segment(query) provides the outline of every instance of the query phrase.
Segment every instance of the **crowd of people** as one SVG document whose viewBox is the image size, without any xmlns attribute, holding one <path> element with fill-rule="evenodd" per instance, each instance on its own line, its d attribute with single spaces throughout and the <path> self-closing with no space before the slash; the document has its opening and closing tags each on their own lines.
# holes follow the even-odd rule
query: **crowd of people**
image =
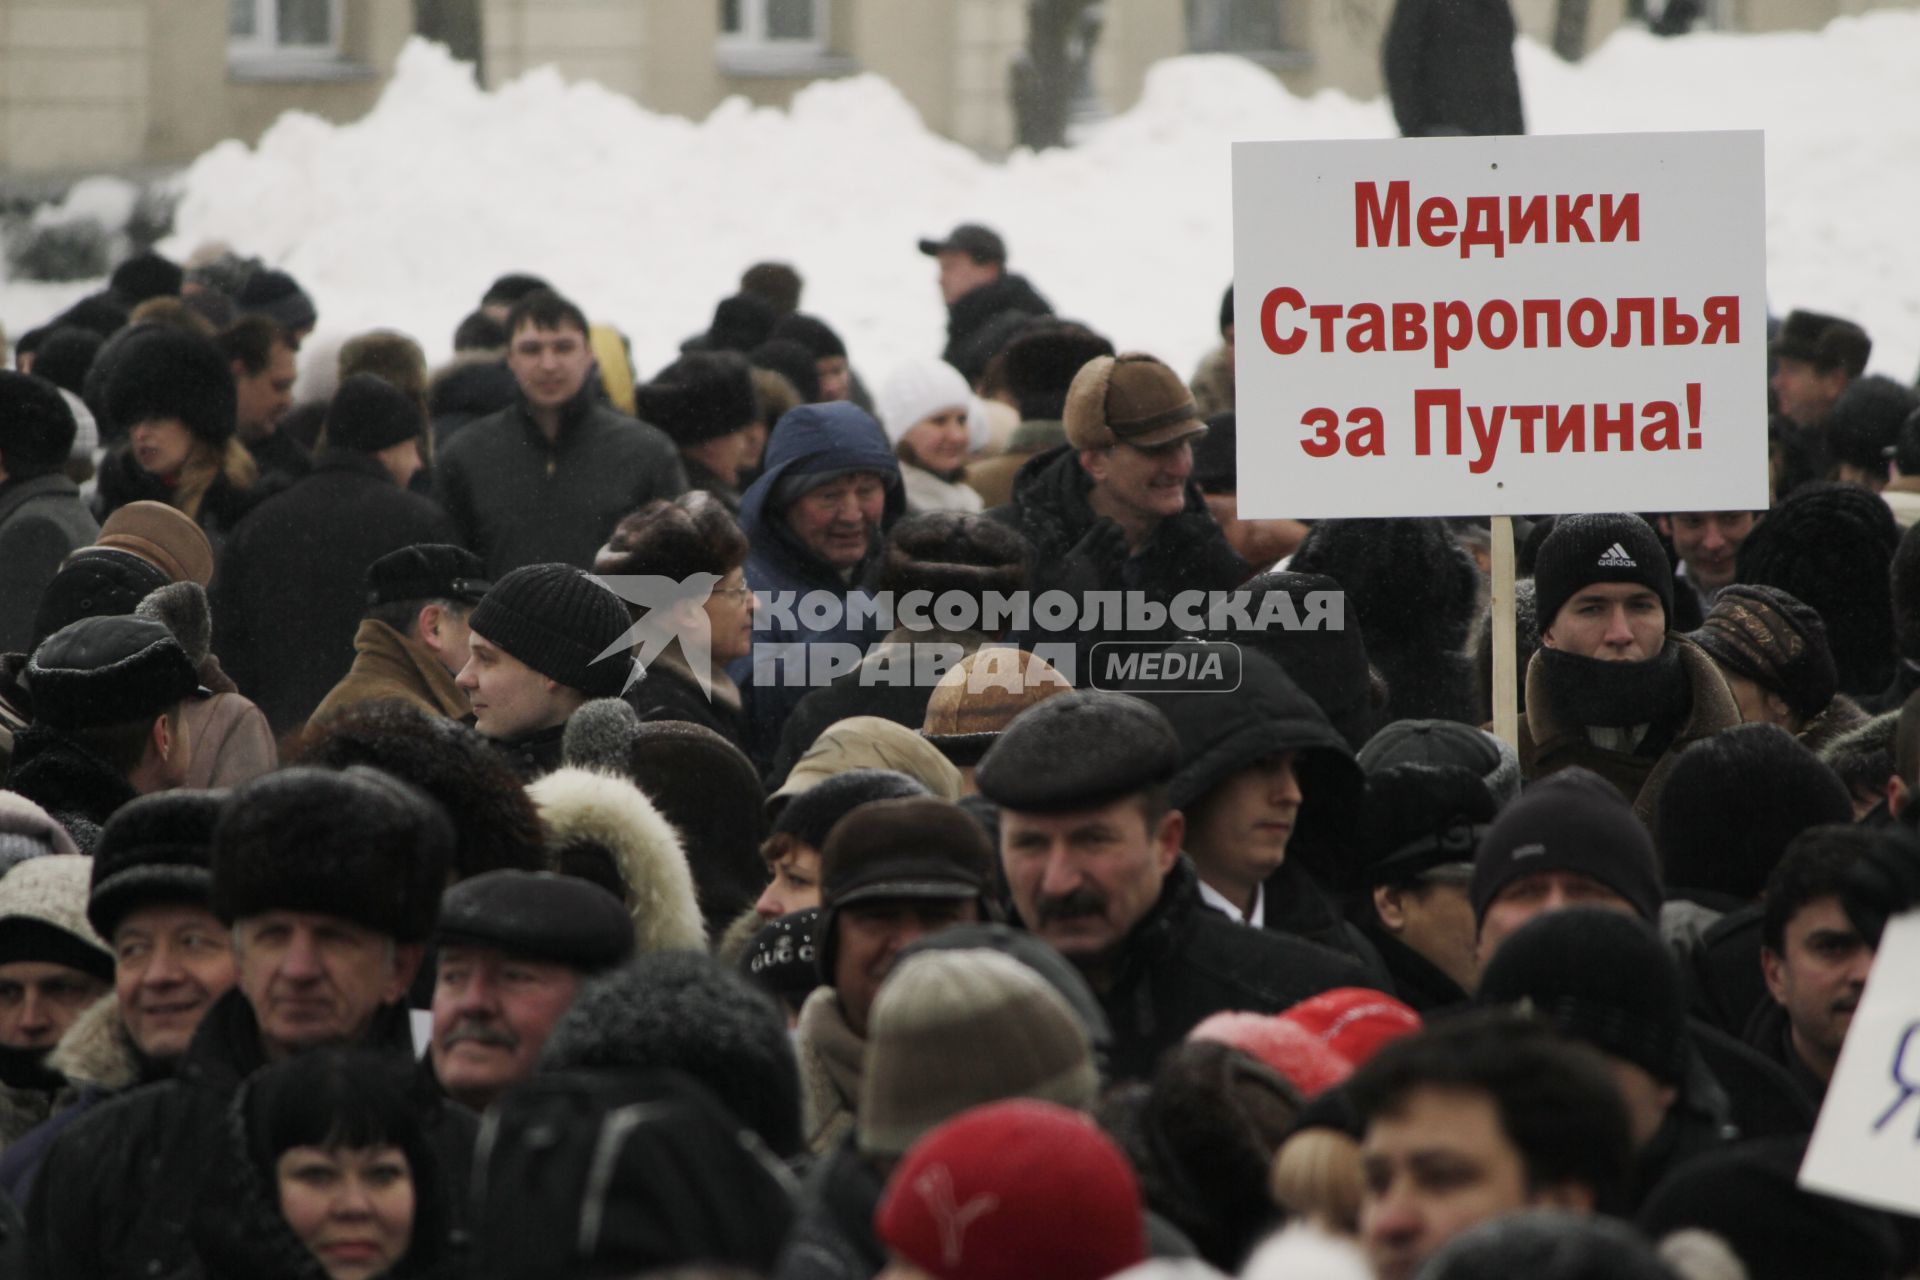
<svg viewBox="0 0 1920 1280">
<path fill-rule="evenodd" d="M 1516 688 L 1493 688 L 1486 521 L 1241 519 L 1237 502 L 1232 291 L 1218 314 L 1220 345 L 1191 377 L 1053 310 L 982 225 L 923 240 L 951 319 L 943 352 L 864 372 L 784 263 L 757 263 L 669 364 L 646 378 L 623 337 L 532 275 L 496 279 L 433 372 L 413 336 L 372 330 L 315 359 L 316 305 L 292 277 L 213 245 L 180 266 L 150 251 L 12 346 L 0 404 L 0 1275 L 42 1280 L 701 1277 L 855 1280 L 1151 1277 L 1886 1280 L 1920 1274 L 1920 1224 L 1799 1188 L 1795 1178 L 1888 920 L 1920 898 L 1920 396 L 1865 369 L 1870 340 L 1847 319 L 1796 310 L 1770 336 L 1769 504 L 1742 512 L 1588 513 L 1520 522 Z M 1115 639 L 1154 655 L 1233 652 L 1232 679 L 1113 689 L 1097 663 Z M 1519 700 L 1518 742 L 1490 732 L 1497 691 Z"/>
</svg>

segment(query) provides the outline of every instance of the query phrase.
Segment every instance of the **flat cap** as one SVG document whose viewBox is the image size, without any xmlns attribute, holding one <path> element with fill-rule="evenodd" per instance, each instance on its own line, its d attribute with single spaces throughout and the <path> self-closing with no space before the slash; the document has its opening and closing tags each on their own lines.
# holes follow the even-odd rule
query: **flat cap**
<svg viewBox="0 0 1920 1280">
<path fill-rule="evenodd" d="M 1065 812 L 1095 808 L 1172 779 L 1180 764 L 1180 741 L 1165 714 L 1136 697 L 1103 691 L 1078 691 L 1049 698 L 1016 717 L 982 759 L 974 775 L 979 792 L 1001 807 L 1019 812 Z"/>
<path fill-rule="evenodd" d="M 435 938 L 440 945 L 459 944 L 482 945 L 591 972 L 608 969 L 627 960 L 635 949 L 635 932 L 626 907 L 608 891 L 586 880 L 556 873 L 503 869 L 472 877 L 449 888 L 442 898 Z"/>
<path fill-rule="evenodd" d="M 448 544 L 421 543 L 400 548 L 376 559 L 367 570 L 367 598 L 370 606 L 410 600 L 445 599 L 477 604 L 491 588 L 483 562 L 469 550 Z"/>
</svg>

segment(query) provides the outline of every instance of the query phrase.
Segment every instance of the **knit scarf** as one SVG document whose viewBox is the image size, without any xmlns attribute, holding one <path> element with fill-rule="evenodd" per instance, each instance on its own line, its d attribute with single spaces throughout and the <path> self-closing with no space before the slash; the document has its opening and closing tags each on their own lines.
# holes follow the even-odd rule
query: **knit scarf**
<svg viewBox="0 0 1920 1280">
<path fill-rule="evenodd" d="M 1671 728 L 1679 724 L 1690 709 L 1690 689 L 1677 646 L 1669 643 L 1652 659 L 1636 662 L 1608 661 L 1543 647 L 1539 652 L 1543 685 L 1555 718 L 1574 724 L 1610 728 L 1649 725 Z"/>
</svg>

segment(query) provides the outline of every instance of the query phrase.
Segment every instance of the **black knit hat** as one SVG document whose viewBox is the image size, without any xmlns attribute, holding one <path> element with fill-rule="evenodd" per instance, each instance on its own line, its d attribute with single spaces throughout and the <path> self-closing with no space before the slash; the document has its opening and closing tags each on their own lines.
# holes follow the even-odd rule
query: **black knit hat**
<svg viewBox="0 0 1920 1280">
<path fill-rule="evenodd" d="M 523 566 L 503 576 L 479 603 L 468 620 L 471 630 L 544 676 L 593 697 L 613 697 L 622 694 L 634 665 L 631 658 L 618 650 L 632 622 L 620 598 L 586 572 L 569 565 L 550 563 Z"/>
<path fill-rule="evenodd" d="M 73 413 L 56 386 L 41 377 L 0 369 L 0 457 L 9 471 L 23 475 L 33 470 L 63 466 L 71 452 L 77 428 Z"/>
<path fill-rule="evenodd" d="M 1676 760 L 1661 795 L 1656 818 L 1657 843 L 1668 886 L 1723 893 L 1743 902 L 1756 900 L 1790 840 L 1809 827 L 1853 822 L 1852 800 L 1844 783 L 1803 744 L 1775 724 L 1745 724 L 1717 733 L 1687 748 Z"/>
<path fill-rule="evenodd" d="M 291 334 L 313 325 L 318 315 L 311 299 L 292 276 L 279 270 L 263 269 L 254 272 L 240 289 L 235 301 L 243 313 L 264 315 Z"/>
<path fill-rule="evenodd" d="M 366 580 L 369 606 L 411 600 L 447 599 L 476 605 L 494 585 L 486 579 L 485 564 L 471 552 L 455 545 L 430 543 L 409 545 L 380 557 L 369 567 Z"/>
<path fill-rule="evenodd" d="M 1836 693 L 1838 678 L 1824 623 L 1817 611 L 1777 587 L 1733 583 L 1721 590 L 1701 626 L 1690 637 L 1725 670 L 1748 679 L 1782 698 L 1795 715 L 1809 721 L 1825 710 Z"/>
<path fill-rule="evenodd" d="M 1500 813 L 1481 840 L 1469 892 L 1477 926 L 1502 888 L 1522 876 L 1558 871 L 1583 874 L 1613 890 L 1649 922 L 1657 918 L 1662 898 L 1660 876 L 1651 837 L 1618 790 L 1594 772 L 1576 767 L 1558 772 L 1532 785 Z"/>
<path fill-rule="evenodd" d="M 87 911 L 88 919 L 100 937 L 111 942 L 115 929 L 133 910 L 159 901 L 211 907 L 213 833 L 228 794 L 224 789 L 209 791 L 175 790 L 139 796 L 118 809 L 107 822 L 95 847 Z"/>
<path fill-rule="evenodd" d="M 1611 911 L 1591 907 L 1551 911 L 1528 922 L 1503 942 L 1481 975 L 1476 1001 L 1490 1006 L 1528 1001 L 1534 1011 L 1562 1034 L 1638 1066 L 1660 1081 L 1676 1085 L 1684 1078 L 1688 1057 L 1685 998 L 1677 966 L 1652 924 Z"/>
<path fill-rule="evenodd" d="M 381 377 L 368 373 L 356 373 L 344 379 L 328 406 L 325 418 L 326 448 L 370 454 L 421 436 L 427 424 L 421 404 Z"/>
<path fill-rule="evenodd" d="M 173 634 L 162 624 L 132 617 L 82 618 L 43 640 L 28 662 L 23 676 L 33 698 L 36 724 L 67 731 L 130 723 L 154 716 L 202 692 L 194 666 Z"/>
<path fill-rule="evenodd" d="M 1369 885 L 1405 884 L 1438 867 L 1471 862 L 1496 813 L 1496 803 L 1479 775 L 1461 766 L 1405 763 L 1386 766 L 1368 775 L 1360 828 L 1360 854 L 1367 867 L 1363 879 Z"/>
<path fill-rule="evenodd" d="M 1579 591 L 1596 583 L 1624 583 L 1644 586 L 1659 597 L 1667 624 L 1673 620 L 1673 570 L 1655 531 L 1640 517 L 1626 512 L 1566 516 L 1558 519 L 1539 549 L 1534 571 L 1537 615 L 1543 631 L 1551 629 L 1561 608 Z"/>
<path fill-rule="evenodd" d="M 109 288 L 131 307 L 152 298 L 179 296 L 184 282 L 184 271 L 182 267 L 151 249 L 129 257 L 118 264 L 109 276 Z"/>
<path fill-rule="evenodd" d="M 767 341 L 779 319 L 779 313 L 768 300 L 756 294 L 741 292 L 724 298 L 717 304 L 708 331 L 695 343 L 699 350 L 747 352 Z"/>
<path fill-rule="evenodd" d="M 425 941 L 431 934 L 442 891 L 452 866 L 455 834 L 443 810 L 421 791 L 377 769 L 357 765 L 341 772 L 299 765 L 263 775 L 233 790 L 215 827 L 212 863 L 214 913 L 225 923 L 275 910 L 334 915 L 405 943 Z"/>
<path fill-rule="evenodd" d="M 229 363 L 212 341 L 198 334 L 160 325 L 145 325 L 129 334 L 113 357 L 106 385 L 107 422 L 102 422 L 102 435 L 124 435 L 136 423 L 149 419 L 178 418 L 195 438 L 217 446 L 232 437 L 236 429 L 236 387 Z"/>
<path fill-rule="evenodd" d="M 820 318 L 803 313 L 795 313 L 781 319 L 774 327 L 769 340 L 791 340 L 806 348 L 815 360 L 847 356 L 846 347 L 835 331 Z"/>
<path fill-rule="evenodd" d="M 33 648 L 53 633 L 82 618 L 130 615 L 142 600 L 171 583 L 166 572 L 138 554 L 110 547 L 85 547 L 71 555 L 42 594 L 32 623 Z"/>
<path fill-rule="evenodd" d="M 982 759 L 974 774 L 978 791 L 1001 808 L 1022 812 L 1064 812 L 1096 808 L 1173 779 L 1182 759 L 1179 739 L 1164 713 L 1135 697 L 1102 691 L 1079 691 L 1050 697 L 1018 715 Z"/>
<path fill-rule="evenodd" d="M 821 849 L 836 824 L 855 808 L 876 800 L 926 797 L 931 794 L 923 784 L 906 774 L 884 769 L 855 769 L 831 776 L 791 798 L 781 811 L 773 826 L 773 832 L 791 834 L 815 850 Z"/>
<path fill-rule="evenodd" d="M 1023 420 L 1062 420 L 1067 392 L 1079 370 L 1093 358 L 1116 355 L 1111 341 L 1079 325 L 1059 322 L 1050 317 L 1038 320 L 1005 348 L 1002 373 Z"/>
<path fill-rule="evenodd" d="M 1920 405 L 1920 397 L 1911 389 L 1890 378 L 1878 374 L 1855 378 L 1833 404 L 1826 426 L 1827 440 L 1835 460 L 1858 468 L 1883 479 L 1888 475 L 1888 462 L 1894 455 L 1903 425 Z M 36 359 L 34 369 L 39 373 L 42 361 Z"/>
<path fill-rule="evenodd" d="M 971 899 L 985 902 L 992 890 L 994 855 L 979 824 L 957 806 L 928 796 L 872 801 L 853 810 L 836 823 L 820 852 L 822 915 L 817 948 L 823 982 L 834 982 L 838 912 L 848 904 L 891 899 Z"/>
<path fill-rule="evenodd" d="M 442 897 L 434 938 L 439 946 L 466 944 L 496 948 L 517 955 L 559 963 L 584 972 L 597 972 L 626 961 L 633 953 L 636 941 L 633 923 L 624 904 L 606 889 L 580 878 L 543 871 L 501 869 L 468 878 L 448 889 Z"/>
<path fill-rule="evenodd" d="M 766 923 L 754 933 L 740 961 L 741 972 L 751 981 L 792 1009 L 797 1009 L 821 982 L 815 942 L 819 934 L 821 909 L 814 907 L 783 916 Z"/>
<path fill-rule="evenodd" d="M 693 445 L 733 434 L 754 422 L 759 414 L 752 381 L 751 368 L 744 356 L 732 350 L 687 353 L 635 391 L 639 418 L 663 430 L 679 446 Z"/>
</svg>

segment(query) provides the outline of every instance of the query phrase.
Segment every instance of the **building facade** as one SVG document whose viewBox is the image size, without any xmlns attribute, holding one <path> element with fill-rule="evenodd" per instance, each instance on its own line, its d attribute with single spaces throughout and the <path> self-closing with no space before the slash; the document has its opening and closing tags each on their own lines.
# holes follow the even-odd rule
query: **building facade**
<svg viewBox="0 0 1920 1280">
<path fill-rule="evenodd" d="M 375 103 L 406 40 L 417 33 L 444 40 L 492 86 L 546 64 L 570 78 L 594 80 L 654 110 L 700 118 L 731 96 L 779 107 L 814 79 L 874 72 L 893 82 L 933 130 L 987 154 L 1005 153 L 1017 138 L 1008 82 L 1027 41 L 1030 0 L 0 0 L 0 178 L 17 188 L 102 171 L 131 172 L 180 165 L 225 138 L 253 143 L 282 112 L 299 109 L 336 122 L 360 117 Z M 1363 99 L 1380 93 L 1379 46 L 1392 0 L 1103 0 L 1082 96 L 1084 110 L 1124 111 L 1136 102 L 1153 62 L 1192 51 L 1233 52 L 1265 65 L 1298 94 L 1334 88 Z M 1702 0 L 1709 24 L 1735 30 L 1807 29 L 1887 2 L 1871 0 Z M 1629 18 L 1630 0 L 1585 0 L 1585 45 L 1596 45 Z M 1523 30 L 1546 42 L 1566 0 L 1512 0 Z"/>
</svg>

